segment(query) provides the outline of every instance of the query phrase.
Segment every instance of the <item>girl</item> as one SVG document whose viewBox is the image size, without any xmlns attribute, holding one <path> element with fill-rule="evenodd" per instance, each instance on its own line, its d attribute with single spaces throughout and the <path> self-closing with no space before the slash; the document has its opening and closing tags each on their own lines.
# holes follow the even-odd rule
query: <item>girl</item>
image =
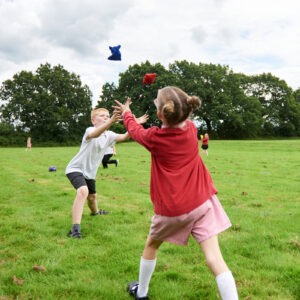
<svg viewBox="0 0 300 300">
<path fill-rule="evenodd" d="M 128 286 L 129 293 L 137 299 L 148 299 L 148 286 L 156 264 L 156 255 L 161 244 L 165 241 L 180 245 L 186 245 L 191 234 L 199 244 L 205 256 L 207 264 L 216 277 L 217 283 L 222 299 L 234 300 L 238 298 L 235 281 L 222 256 L 218 242 L 218 234 L 231 226 L 228 218 L 216 196 L 217 191 L 214 186 L 212 179 L 199 154 L 199 145 L 197 137 L 197 128 L 188 118 L 194 110 L 200 107 L 201 103 L 199 98 L 194 96 L 190 97 L 180 89 L 175 87 L 166 87 L 158 91 L 158 95 L 154 102 L 157 109 L 157 116 L 162 122 L 162 129 L 154 126 L 149 129 L 145 129 L 135 121 L 129 107 L 130 99 L 123 105 L 116 100 L 117 106 L 113 107 L 123 114 L 124 123 L 131 137 L 150 151 L 152 161 L 150 191 L 155 213 L 140 263 L 139 282 L 133 281 Z"/>
<path fill-rule="evenodd" d="M 31 141 L 31 137 L 28 137 L 27 142 L 27 146 L 26 151 L 31 150 L 32 146 Z"/>
<path fill-rule="evenodd" d="M 204 138 L 201 138 L 202 142 L 202 146 L 201 147 L 203 150 L 203 154 L 206 154 L 208 157 L 208 150 L 207 152 L 208 146 L 209 135 L 206 133 L 205 132 Z"/>
</svg>

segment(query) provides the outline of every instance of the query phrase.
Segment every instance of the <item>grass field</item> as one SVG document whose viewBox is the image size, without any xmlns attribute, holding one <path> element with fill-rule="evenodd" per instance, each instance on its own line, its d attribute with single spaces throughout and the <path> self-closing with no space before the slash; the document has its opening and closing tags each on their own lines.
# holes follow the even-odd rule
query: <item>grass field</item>
<svg viewBox="0 0 300 300">
<path fill-rule="evenodd" d="M 0 148 L 1 183 L 0 192 L 0 299 L 130 299 L 126 292 L 127 283 L 138 278 L 139 262 L 151 221 L 153 210 L 149 195 L 150 161 L 149 152 L 133 142 L 116 145 L 120 167 L 111 166 L 105 170 L 100 166 L 96 184 L 101 208 L 111 211 L 111 215 L 91 217 L 86 205 L 82 221 L 83 240 L 75 240 L 65 237 L 71 225 L 71 207 L 76 193 L 64 174 L 65 167 L 80 147 L 42 148 L 33 148 L 31 152 L 25 152 L 25 148 Z M 203 158 L 219 192 L 218 196 L 233 224 L 232 228 L 221 234 L 219 240 L 224 257 L 235 277 L 241 299 L 300 299 L 300 140 L 276 141 L 210 141 L 209 156 Z M 150 286 L 149 299 L 220 299 L 214 278 L 205 264 L 203 255 L 192 237 L 187 248 L 164 243 L 159 251 L 156 268 Z M 58 172 L 47 172 L 50 165 L 56 166 Z M 36 265 L 44 268 L 34 269 Z"/>
</svg>

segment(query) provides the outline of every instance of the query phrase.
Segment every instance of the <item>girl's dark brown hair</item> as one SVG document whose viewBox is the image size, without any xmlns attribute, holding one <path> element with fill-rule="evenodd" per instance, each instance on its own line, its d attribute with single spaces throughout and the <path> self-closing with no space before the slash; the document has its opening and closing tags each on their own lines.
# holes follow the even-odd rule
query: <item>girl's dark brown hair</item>
<svg viewBox="0 0 300 300">
<path fill-rule="evenodd" d="M 172 86 L 168 86 L 159 90 L 158 97 L 158 109 L 163 116 L 166 120 L 169 125 L 175 125 L 184 121 L 191 115 L 194 110 L 198 109 L 201 105 L 201 101 L 198 97 L 194 96 L 190 96 L 180 89 Z"/>
</svg>

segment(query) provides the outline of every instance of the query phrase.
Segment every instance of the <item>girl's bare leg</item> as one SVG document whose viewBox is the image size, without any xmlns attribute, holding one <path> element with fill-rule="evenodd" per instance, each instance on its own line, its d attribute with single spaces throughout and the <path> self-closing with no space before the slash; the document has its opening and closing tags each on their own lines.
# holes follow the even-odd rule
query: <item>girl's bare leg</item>
<svg viewBox="0 0 300 300">
<path fill-rule="evenodd" d="M 222 298 L 224 300 L 238 300 L 238 296 L 235 281 L 233 277 L 231 272 L 225 262 L 221 253 L 218 241 L 218 236 L 214 236 L 200 243 L 200 246 L 205 256 L 207 264 L 213 273 L 216 277 L 216 281 Z"/>
</svg>

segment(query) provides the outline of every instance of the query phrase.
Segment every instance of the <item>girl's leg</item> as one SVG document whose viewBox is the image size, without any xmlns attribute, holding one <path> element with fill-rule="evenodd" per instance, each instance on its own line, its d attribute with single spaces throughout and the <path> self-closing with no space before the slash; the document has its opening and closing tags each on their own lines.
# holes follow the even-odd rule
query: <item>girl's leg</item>
<svg viewBox="0 0 300 300">
<path fill-rule="evenodd" d="M 139 284 L 137 294 L 138 297 L 145 297 L 147 294 L 150 281 L 155 268 L 156 262 L 156 255 L 159 248 L 163 241 L 153 240 L 149 235 L 146 242 L 146 243 L 140 263 L 139 280 Z"/>
<path fill-rule="evenodd" d="M 143 256 L 142 256 L 144 259 L 151 260 L 155 259 L 156 257 L 157 252 L 160 246 L 163 242 L 164 241 L 155 240 L 148 236 L 145 247 L 143 252 Z"/>
<path fill-rule="evenodd" d="M 200 243 L 200 246 L 205 256 L 207 264 L 215 276 L 217 276 L 220 274 L 229 270 L 224 260 L 219 247 L 218 240 L 218 236 L 214 236 Z"/>
<path fill-rule="evenodd" d="M 238 299 L 238 296 L 235 282 L 231 272 L 225 262 L 221 253 L 219 246 L 218 240 L 218 236 L 214 236 L 200 243 L 200 246 L 205 256 L 207 264 L 213 273 L 216 277 L 217 284 L 222 298 L 224 300 L 234 300 Z"/>
</svg>

